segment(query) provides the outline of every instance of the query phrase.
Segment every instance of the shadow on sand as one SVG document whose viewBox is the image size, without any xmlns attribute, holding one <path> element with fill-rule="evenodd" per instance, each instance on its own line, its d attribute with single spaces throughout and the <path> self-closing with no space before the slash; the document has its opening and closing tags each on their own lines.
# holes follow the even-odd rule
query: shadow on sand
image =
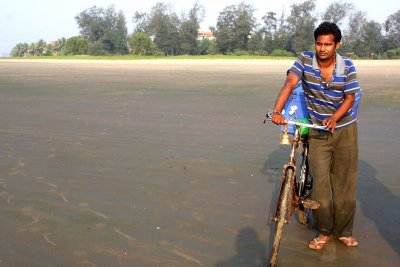
<svg viewBox="0 0 400 267">
<path fill-rule="evenodd" d="M 400 232 L 399 228 L 400 222 L 400 214 L 398 210 L 400 206 L 400 198 L 393 194 L 385 185 L 381 183 L 377 177 L 377 170 L 372 167 L 369 163 L 361 159 L 359 162 L 358 188 L 357 197 L 360 203 L 362 213 L 375 224 L 380 234 L 388 243 L 397 254 L 400 255 Z"/>
<path fill-rule="evenodd" d="M 287 146 L 279 146 L 279 148 L 271 153 L 269 155 L 267 159 L 264 164 L 263 168 L 260 170 L 262 174 L 267 175 L 269 183 L 273 184 L 273 191 L 270 197 L 271 200 L 269 210 L 265 212 L 267 212 L 267 218 L 266 224 L 269 228 L 269 239 L 267 243 L 266 254 L 268 261 L 271 256 L 272 246 L 274 239 L 274 233 L 276 229 L 276 224 L 272 220 L 276 209 L 278 194 L 279 194 L 282 171 L 283 165 L 287 162 L 289 158 L 290 148 Z"/>
<path fill-rule="evenodd" d="M 236 248 L 236 254 L 230 259 L 218 262 L 214 267 L 227 267 L 244 266 L 249 267 L 266 266 L 270 256 L 269 253 L 270 249 L 266 247 L 265 242 L 260 241 L 257 233 L 255 229 L 248 227 L 241 229 L 236 238 L 235 244 Z M 268 218 L 272 216 L 275 210 L 276 202 L 276 198 L 278 194 L 283 163 L 287 161 L 289 152 L 286 147 L 280 146 L 278 149 L 270 153 L 260 172 L 268 178 L 268 183 L 272 184 L 273 191 L 271 194 L 271 203 L 269 209 L 266 213 Z M 266 222 L 270 229 L 270 233 L 275 232 L 275 224 L 269 219 Z M 270 236 L 266 246 L 272 246 L 273 239 L 273 235 Z"/>
<path fill-rule="evenodd" d="M 236 248 L 236 254 L 231 258 L 227 260 L 218 262 L 214 267 L 240 267 L 244 266 L 249 267 L 260 267 L 265 266 L 266 259 L 265 258 L 265 247 L 263 243 L 259 238 L 256 230 L 250 227 L 245 227 L 239 231 L 238 235 L 237 235 L 235 244 Z"/>
<path fill-rule="evenodd" d="M 365 216 L 375 224 L 380 234 L 392 248 L 396 253 L 400 255 L 400 231 L 398 227 L 400 224 L 400 213 L 396 212 L 400 204 L 400 198 L 393 194 L 385 185 L 381 183 L 377 177 L 377 170 L 372 167 L 367 161 L 359 160 L 359 175 L 357 196 L 360 204 L 359 208 Z M 230 258 L 216 263 L 215 267 L 225 267 L 246 266 L 251 267 L 266 266 L 270 256 L 270 252 L 273 240 L 273 234 L 269 234 L 269 239 L 266 244 L 260 240 L 257 231 L 250 227 L 245 227 L 240 230 L 236 238 L 235 244 L 236 248 L 236 254 Z M 287 161 L 288 152 L 286 147 L 281 147 L 269 155 L 261 171 L 261 173 L 267 176 L 268 182 L 272 184 L 271 203 L 268 211 L 266 211 L 269 219 L 275 210 L 276 198 L 278 193 L 282 167 L 283 163 Z M 324 262 L 335 262 L 342 258 L 349 262 L 356 261 L 348 251 L 342 257 L 336 254 L 343 252 L 342 247 L 337 251 L 335 243 L 331 243 L 325 252 L 321 254 L 320 260 Z M 275 224 L 268 219 L 266 223 L 269 227 L 269 233 L 275 232 Z"/>
</svg>

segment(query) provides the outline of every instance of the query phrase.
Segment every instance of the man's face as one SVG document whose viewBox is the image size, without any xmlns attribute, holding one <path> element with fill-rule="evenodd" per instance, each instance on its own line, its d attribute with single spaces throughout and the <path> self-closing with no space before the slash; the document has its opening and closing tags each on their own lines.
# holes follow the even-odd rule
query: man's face
<svg viewBox="0 0 400 267">
<path fill-rule="evenodd" d="M 332 59 L 332 57 L 334 57 L 336 49 L 338 49 L 340 45 L 340 43 L 335 43 L 335 38 L 333 34 L 329 34 L 327 35 L 319 35 L 315 43 L 315 47 L 317 58 L 322 61 L 326 61 Z"/>
</svg>

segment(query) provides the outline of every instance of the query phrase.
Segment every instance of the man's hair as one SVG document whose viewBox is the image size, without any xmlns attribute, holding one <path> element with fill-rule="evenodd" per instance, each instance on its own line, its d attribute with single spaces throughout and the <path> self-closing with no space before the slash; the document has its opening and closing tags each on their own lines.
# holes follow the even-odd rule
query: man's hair
<svg viewBox="0 0 400 267">
<path fill-rule="evenodd" d="M 314 32 L 314 37 L 316 42 L 318 37 L 318 36 L 323 35 L 333 34 L 335 38 L 335 43 L 339 43 L 340 42 L 342 37 L 341 32 L 339 28 L 335 23 L 329 22 L 323 22 L 318 26 Z"/>
</svg>

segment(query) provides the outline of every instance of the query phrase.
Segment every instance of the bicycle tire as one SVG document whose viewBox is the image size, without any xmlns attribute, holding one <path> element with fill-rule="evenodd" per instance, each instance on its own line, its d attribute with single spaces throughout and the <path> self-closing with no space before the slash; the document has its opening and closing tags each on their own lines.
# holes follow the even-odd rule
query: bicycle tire
<svg viewBox="0 0 400 267">
<path fill-rule="evenodd" d="M 274 239 L 271 258 L 270 259 L 270 265 L 271 267 L 275 266 L 277 261 L 279 248 L 283 231 L 283 227 L 286 222 L 287 213 L 289 208 L 290 200 L 291 202 L 293 192 L 292 188 L 294 176 L 294 172 L 292 168 L 287 168 L 285 175 L 285 182 L 284 186 L 280 200 L 280 210 L 277 223 Z"/>
<path fill-rule="evenodd" d="M 309 179 L 309 172 L 307 154 L 308 156 L 308 145 L 305 149 L 304 147 L 302 163 L 300 170 L 301 170 L 300 175 L 300 180 L 297 184 L 296 189 L 296 193 L 300 199 L 308 197 L 308 195 L 306 195 L 306 184 Z M 310 210 L 309 208 L 305 208 L 302 204 L 299 204 L 299 206 L 297 210 L 297 218 L 299 223 L 303 225 L 306 225 L 308 221 L 308 215 L 310 214 Z"/>
</svg>

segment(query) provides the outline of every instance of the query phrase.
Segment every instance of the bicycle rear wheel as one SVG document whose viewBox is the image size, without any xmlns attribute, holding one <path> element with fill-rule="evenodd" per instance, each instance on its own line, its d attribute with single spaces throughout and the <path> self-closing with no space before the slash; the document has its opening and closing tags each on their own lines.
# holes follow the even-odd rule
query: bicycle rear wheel
<svg viewBox="0 0 400 267">
<path fill-rule="evenodd" d="M 294 177 L 294 172 L 292 168 L 287 168 L 285 175 L 285 182 L 283 186 L 282 195 L 280 199 L 280 203 L 278 203 L 279 207 L 279 213 L 277 223 L 274 240 L 273 244 L 272 253 L 270 260 L 270 266 L 275 266 L 277 261 L 278 253 L 282 235 L 284 224 L 286 223 L 286 219 L 288 215 L 288 211 L 290 203 L 292 199 L 293 193 L 293 186 L 292 188 Z"/>
<path fill-rule="evenodd" d="M 300 224 L 306 225 L 308 221 L 308 215 L 310 214 L 311 210 L 310 208 L 304 206 L 301 202 L 304 199 L 308 198 L 310 194 L 312 186 L 312 178 L 310 174 L 309 175 L 308 158 L 307 160 L 308 152 L 308 147 L 306 147 L 303 152 L 303 156 L 302 163 L 300 169 L 300 176 L 298 181 L 296 184 L 296 194 L 299 199 L 297 214 L 298 216 L 298 220 Z"/>
</svg>

